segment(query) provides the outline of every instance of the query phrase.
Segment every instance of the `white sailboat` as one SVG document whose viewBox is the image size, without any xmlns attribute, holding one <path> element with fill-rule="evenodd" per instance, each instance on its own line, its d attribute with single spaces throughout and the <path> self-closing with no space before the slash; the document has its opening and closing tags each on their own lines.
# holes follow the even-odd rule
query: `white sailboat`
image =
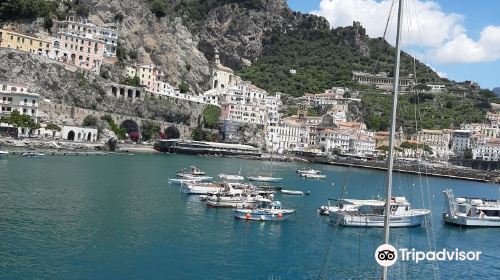
<svg viewBox="0 0 500 280">
<path fill-rule="evenodd" d="M 228 174 L 220 174 L 218 175 L 220 179 L 227 181 L 241 181 L 245 179 L 242 175 L 241 177 L 241 166 L 240 169 L 238 173 L 238 175 Z"/>
<path fill-rule="evenodd" d="M 282 178 L 276 177 L 272 177 L 272 173 L 271 175 L 260 175 L 248 177 L 247 179 L 251 181 L 264 182 L 278 182 L 282 180 Z"/>
<path fill-rule="evenodd" d="M 270 173 L 268 174 L 260 174 L 256 176 L 251 176 L 246 178 L 250 181 L 263 182 L 265 182 L 272 183 L 281 181 L 283 179 L 279 177 L 273 177 L 273 148 L 271 148 L 271 162 Z"/>
</svg>

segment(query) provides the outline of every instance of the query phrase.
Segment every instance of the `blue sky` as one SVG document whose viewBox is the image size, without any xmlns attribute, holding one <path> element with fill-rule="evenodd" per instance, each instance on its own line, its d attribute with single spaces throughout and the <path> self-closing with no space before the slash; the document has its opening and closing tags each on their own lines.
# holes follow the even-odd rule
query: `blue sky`
<svg viewBox="0 0 500 280">
<path fill-rule="evenodd" d="M 435 30 L 444 29 L 436 34 L 442 34 L 444 39 L 440 42 L 435 42 L 431 38 L 424 38 L 424 43 L 427 39 L 430 43 L 422 48 L 422 44 L 410 44 L 410 48 L 421 51 L 420 59 L 450 79 L 459 81 L 472 80 L 479 82 L 482 87 L 487 88 L 500 87 L 500 0 L 483 0 L 479 1 L 467 0 L 407 0 L 406 2 L 415 7 L 420 6 L 422 10 L 415 8 L 415 13 L 423 23 L 428 22 L 427 30 L 420 31 L 425 34 L 430 33 Z M 367 20 L 374 17 L 386 19 L 387 13 L 382 11 L 383 2 L 389 0 L 288 0 L 289 6 L 294 10 L 305 12 L 315 12 L 326 17 L 332 25 L 342 26 L 353 20 L 359 20 L 365 27 L 374 25 Z M 370 35 L 378 34 L 376 29 L 372 30 L 367 30 Z M 435 20 L 436 16 L 442 18 L 442 22 Z M 379 20 L 382 29 L 385 20 Z M 371 6 L 372 8 L 363 10 L 364 6 Z M 380 11 L 374 16 L 374 11 Z M 323 6 L 319 6 L 324 1 Z"/>
</svg>

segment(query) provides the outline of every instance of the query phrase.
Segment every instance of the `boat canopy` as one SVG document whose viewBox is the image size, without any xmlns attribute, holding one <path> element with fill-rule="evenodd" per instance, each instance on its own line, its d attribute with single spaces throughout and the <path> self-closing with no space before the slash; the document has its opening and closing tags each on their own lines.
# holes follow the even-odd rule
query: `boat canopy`
<svg viewBox="0 0 500 280">
<path fill-rule="evenodd" d="M 495 211 L 495 210 L 500 211 L 500 205 L 496 206 L 477 206 L 476 209 L 480 210 Z"/>
<path fill-rule="evenodd" d="M 369 199 L 365 200 L 359 199 L 341 199 L 340 202 L 347 204 L 357 205 L 362 206 L 362 205 L 373 206 L 383 206 L 385 205 L 385 201 L 379 200 Z"/>
</svg>

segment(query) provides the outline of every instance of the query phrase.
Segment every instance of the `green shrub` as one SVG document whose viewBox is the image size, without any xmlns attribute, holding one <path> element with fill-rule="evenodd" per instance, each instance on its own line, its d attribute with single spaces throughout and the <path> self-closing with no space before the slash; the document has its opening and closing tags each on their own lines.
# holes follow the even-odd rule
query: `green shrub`
<svg viewBox="0 0 500 280">
<path fill-rule="evenodd" d="M 150 6 L 151 6 L 151 10 L 155 15 L 155 16 L 159 18 L 164 17 L 167 15 L 167 6 L 164 0 L 152 0 Z"/>
<path fill-rule="evenodd" d="M 87 115 L 84 119 L 82 125 L 85 126 L 91 126 L 96 127 L 98 123 L 98 118 L 96 116 L 92 115 Z"/>
<path fill-rule="evenodd" d="M 209 105 L 204 109 L 203 114 L 203 120 L 205 127 L 210 128 L 216 128 L 221 112 L 221 108 L 218 107 L 213 105 Z"/>
<path fill-rule="evenodd" d="M 187 93 L 189 90 L 190 89 L 189 84 L 185 83 L 187 82 L 183 82 L 179 85 L 179 89 L 180 93 Z"/>
</svg>

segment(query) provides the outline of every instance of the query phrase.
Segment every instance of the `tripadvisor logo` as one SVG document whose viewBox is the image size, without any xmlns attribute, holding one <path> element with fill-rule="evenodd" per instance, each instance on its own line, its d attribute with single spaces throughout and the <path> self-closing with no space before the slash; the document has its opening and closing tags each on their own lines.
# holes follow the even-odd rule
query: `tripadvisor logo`
<svg viewBox="0 0 500 280">
<path fill-rule="evenodd" d="M 401 261 L 411 261 L 417 263 L 424 261 L 478 261 L 482 252 L 480 251 L 463 251 L 456 248 L 452 250 L 443 249 L 439 251 L 418 251 L 413 248 L 411 250 L 406 248 L 401 248 L 397 250 L 395 247 L 389 244 L 382 244 L 375 250 L 375 258 L 378 264 L 382 266 L 387 267 L 394 265 L 398 259 L 398 253 Z"/>
<path fill-rule="evenodd" d="M 389 244 L 382 244 L 376 249 L 375 254 L 375 258 L 378 264 L 382 266 L 387 267 L 391 266 L 395 264 L 398 258 L 397 252 L 396 248 Z"/>
</svg>

